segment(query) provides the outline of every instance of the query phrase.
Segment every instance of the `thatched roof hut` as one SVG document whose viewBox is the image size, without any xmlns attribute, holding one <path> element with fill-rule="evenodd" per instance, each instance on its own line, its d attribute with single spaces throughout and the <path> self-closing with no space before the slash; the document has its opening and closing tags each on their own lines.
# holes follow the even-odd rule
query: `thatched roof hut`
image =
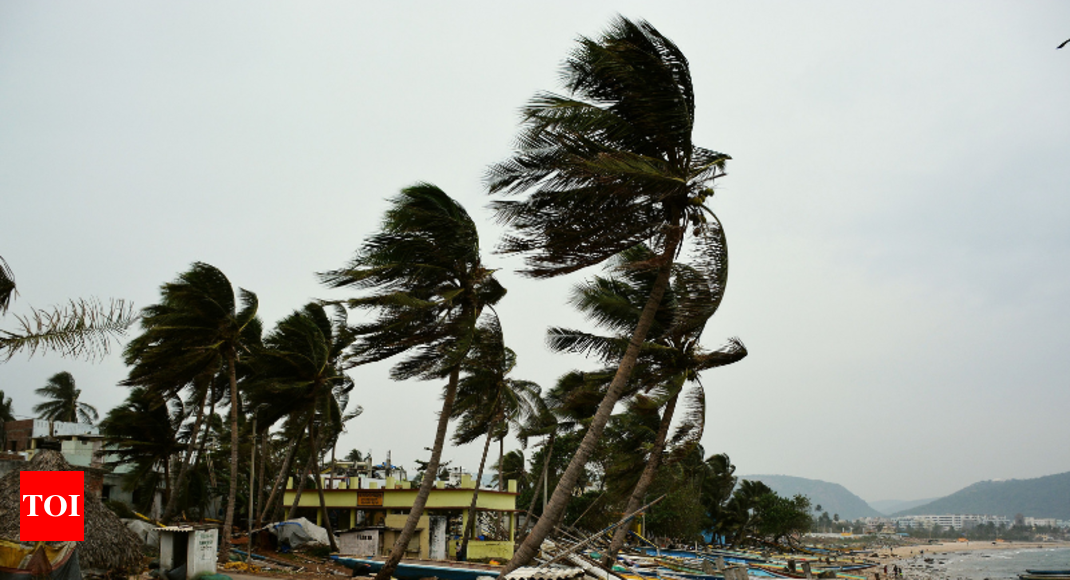
<svg viewBox="0 0 1070 580">
<path fill-rule="evenodd" d="M 89 491 L 89 477 L 86 477 L 86 486 L 84 506 L 84 541 L 78 543 L 79 563 L 84 568 L 120 572 L 138 572 L 141 565 L 141 542 L 114 513 Z M 32 460 L 0 478 L 0 538 L 15 542 L 19 542 L 20 518 L 19 492 L 21 471 L 85 471 L 69 464 L 57 450 L 42 450 L 35 455 Z"/>
</svg>

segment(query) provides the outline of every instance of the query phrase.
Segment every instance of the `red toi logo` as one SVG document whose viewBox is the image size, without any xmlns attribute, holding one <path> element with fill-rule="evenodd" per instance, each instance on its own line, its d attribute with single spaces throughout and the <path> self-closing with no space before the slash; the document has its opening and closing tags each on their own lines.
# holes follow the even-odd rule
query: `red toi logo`
<svg viewBox="0 0 1070 580">
<path fill-rule="evenodd" d="M 84 473 L 80 471 L 21 471 L 20 476 L 20 541 L 82 541 L 84 537 Z"/>
</svg>

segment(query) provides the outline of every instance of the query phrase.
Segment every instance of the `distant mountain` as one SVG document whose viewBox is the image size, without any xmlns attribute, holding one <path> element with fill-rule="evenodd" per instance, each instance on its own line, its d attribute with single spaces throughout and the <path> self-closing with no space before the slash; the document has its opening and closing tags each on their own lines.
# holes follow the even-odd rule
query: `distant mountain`
<svg viewBox="0 0 1070 580">
<path fill-rule="evenodd" d="M 882 515 L 863 500 L 839 484 L 805 478 L 781 475 L 746 475 L 739 478 L 763 482 L 779 495 L 789 497 L 800 494 L 810 497 L 813 508 L 820 504 L 822 511 L 826 511 L 831 515 L 838 514 L 841 520 L 852 520 L 862 517 L 878 517 Z"/>
<path fill-rule="evenodd" d="M 932 502 L 939 498 L 928 498 L 917 500 L 889 500 L 871 501 L 867 503 L 875 509 L 883 514 L 888 515 Z"/>
<path fill-rule="evenodd" d="M 976 483 L 950 495 L 925 504 L 898 512 L 893 515 L 956 514 L 982 514 L 1001 515 L 1011 518 L 1020 513 L 1025 516 L 1047 518 L 1070 519 L 1070 472 L 1024 480 L 985 481 Z"/>
</svg>

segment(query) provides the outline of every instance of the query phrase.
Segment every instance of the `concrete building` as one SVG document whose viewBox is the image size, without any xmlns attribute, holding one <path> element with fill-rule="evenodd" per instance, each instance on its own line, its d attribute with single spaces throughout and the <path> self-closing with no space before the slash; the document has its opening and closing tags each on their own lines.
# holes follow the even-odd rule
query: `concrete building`
<svg viewBox="0 0 1070 580">
<path fill-rule="evenodd" d="M 1033 527 L 1056 527 L 1059 525 L 1059 521 L 1055 518 L 1045 518 L 1025 517 L 1025 525 Z"/>
<path fill-rule="evenodd" d="M 916 515 L 895 517 L 894 521 L 898 529 L 927 529 L 939 526 L 944 529 L 967 530 L 980 525 L 990 523 L 999 526 L 1010 527 L 1011 521 L 1004 516 L 965 514 L 943 514 L 941 515 Z"/>
<path fill-rule="evenodd" d="M 131 493 L 122 490 L 121 482 L 122 476 L 129 469 L 124 466 L 114 470 L 106 467 L 107 453 L 104 439 L 97 426 L 77 423 L 36 419 L 5 422 L 4 426 L 7 457 L 13 459 L 17 457 L 29 461 L 46 441 L 53 445 L 57 443 L 65 460 L 73 466 L 87 468 L 86 472 L 90 478 L 90 490 L 95 493 L 103 500 L 115 500 L 130 504 L 133 500 Z"/>
<path fill-rule="evenodd" d="M 386 553 L 392 548 L 403 526 L 418 491 L 410 482 L 389 477 L 382 482 L 358 476 L 344 479 L 323 475 L 321 479 L 331 481 L 332 487 L 325 486 L 324 493 L 326 505 L 337 528 L 365 532 L 354 538 L 362 547 L 367 543 Z M 467 522 L 475 484 L 470 476 L 465 475 L 454 488 L 445 481 L 436 481 L 418 524 L 416 533 L 408 546 L 406 557 L 426 559 L 442 559 L 455 557 L 460 536 Z M 477 501 L 478 517 L 476 528 L 476 540 L 469 541 L 468 559 L 475 560 L 494 558 L 508 560 L 513 554 L 516 529 L 516 481 L 510 480 L 506 491 L 480 488 Z M 299 515 L 323 524 L 318 495 L 314 489 L 304 489 L 298 503 Z M 292 507 L 296 494 L 293 478 L 289 478 L 283 504 Z"/>
</svg>

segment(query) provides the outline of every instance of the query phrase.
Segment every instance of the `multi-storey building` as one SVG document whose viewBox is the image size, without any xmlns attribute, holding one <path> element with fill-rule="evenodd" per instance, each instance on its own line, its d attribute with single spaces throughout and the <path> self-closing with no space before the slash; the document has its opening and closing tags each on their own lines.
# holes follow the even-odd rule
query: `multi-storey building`
<svg viewBox="0 0 1070 580">
<path fill-rule="evenodd" d="M 990 523 L 997 525 L 1010 526 L 1011 520 L 1003 516 L 967 514 L 943 514 L 941 515 L 924 515 L 902 516 L 894 518 L 897 528 L 903 529 L 930 528 L 937 526 L 944 528 L 960 530 L 965 529 L 970 529 L 979 525 Z"/>
</svg>

